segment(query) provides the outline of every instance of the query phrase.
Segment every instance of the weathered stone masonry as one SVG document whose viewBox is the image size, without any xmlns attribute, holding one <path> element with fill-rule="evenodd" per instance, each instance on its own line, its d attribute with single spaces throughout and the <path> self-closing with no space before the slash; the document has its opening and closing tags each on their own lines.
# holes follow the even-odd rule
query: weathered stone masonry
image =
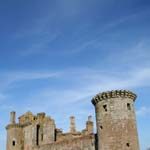
<svg viewBox="0 0 150 150">
<path fill-rule="evenodd" d="M 123 90 L 116 90 L 114 91 L 104 92 L 96 95 L 92 100 L 93 105 L 95 106 L 96 120 L 97 133 L 94 135 L 93 128 L 93 124 L 91 116 L 89 116 L 86 125 L 85 129 L 80 132 L 76 130 L 75 121 L 75 117 L 73 116 L 70 117 L 70 131 L 67 133 L 63 133 L 62 130 L 56 127 L 54 119 L 45 115 L 45 113 L 39 113 L 35 115 L 30 112 L 28 112 L 23 115 L 19 117 L 19 121 L 20 122 L 16 123 L 16 116 L 15 112 L 11 112 L 10 116 L 10 124 L 6 125 L 7 133 L 7 150 L 139 150 L 139 146 L 136 125 L 136 120 L 134 108 L 134 102 L 136 98 L 135 94 L 129 91 Z"/>
</svg>

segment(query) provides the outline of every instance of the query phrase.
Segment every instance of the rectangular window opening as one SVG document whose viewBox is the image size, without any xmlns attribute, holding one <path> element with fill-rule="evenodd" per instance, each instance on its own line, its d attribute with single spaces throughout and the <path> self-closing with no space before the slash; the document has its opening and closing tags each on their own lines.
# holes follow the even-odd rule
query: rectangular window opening
<svg viewBox="0 0 150 150">
<path fill-rule="evenodd" d="M 129 103 L 127 103 L 127 109 L 130 110 L 131 110 L 131 104 Z"/>
</svg>

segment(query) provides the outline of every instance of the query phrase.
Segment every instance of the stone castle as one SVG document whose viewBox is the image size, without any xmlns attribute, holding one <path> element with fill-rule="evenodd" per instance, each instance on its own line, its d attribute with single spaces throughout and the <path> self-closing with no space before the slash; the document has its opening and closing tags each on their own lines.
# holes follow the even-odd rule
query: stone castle
<svg viewBox="0 0 150 150">
<path fill-rule="evenodd" d="M 16 123 L 15 116 L 15 112 L 11 112 L 10 120 L 10 124 L 6 125 L 7 133 L 7 150 L 139 150 L 138 135 L 137 136 L 136 120 L 134 108 L 134 104 L 136 97 L 136 95 L 130 91 L 122 90 L 116 90 L 114 91 L 110 91 L 97 94 L 92 100 L 92 102 L 95 108 L 96 118 L 96 123 L 97 131 L 95 134 L 93 131 L 93 123 L 90 115 L 86 123 L 86 128 L 80 132 L 76 130 L 75 124 L 75 120 L 74 116 L 70 117 L 70 131 L 67 133 L 63 133 L 62 130 L 56 127 L 54 119 L 45 115 L 45 113 L 39 113 L 36 115 L 34 115 L 30 112 L 28 112 L 23 115 L 19 117 L 19 121 L 20 122 Z"/>
</svg>

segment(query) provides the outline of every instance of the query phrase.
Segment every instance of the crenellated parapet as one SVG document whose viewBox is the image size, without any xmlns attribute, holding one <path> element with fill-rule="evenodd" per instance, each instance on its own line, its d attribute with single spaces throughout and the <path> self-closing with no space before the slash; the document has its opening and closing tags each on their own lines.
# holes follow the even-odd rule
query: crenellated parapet
<svg viewBox="0 0 150 150">
<path fill-rule="evenodd" d="M 137 95 L 133 93 L 133 92 L 125 90 L 112 90 L 114 91 L 109 91 L 100 93 L 95 96 L 92 100 L 93 105 L 95 105 L 100 101 L 101 101 L 113 98 L 120 98 L 118 97 L 124 98 L 128 98 L 133 99 L 134 102 L 137 96 L 135 96 Z"/>
</svg>

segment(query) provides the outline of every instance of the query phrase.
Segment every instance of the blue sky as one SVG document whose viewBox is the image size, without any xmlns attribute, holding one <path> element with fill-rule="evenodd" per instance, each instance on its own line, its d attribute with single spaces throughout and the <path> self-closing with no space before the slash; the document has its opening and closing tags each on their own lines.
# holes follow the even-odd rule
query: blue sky
<svg viewBox="0 0 150 150">
<path fill-rule="evenodd" d="M 69 116 L 75 115 L 78 130 L 83 129 L 88 115 L 93 115 L 94 121 L 94 108 L 90 101 L 93 96 L 99 92 L 107 90 L 118 89 L 128 89 L 134 91 L 138 96 L 136 103 L 136 109 L 138 128 L 141 150 L 146 150 L 150 145 L 150 136 L 149 132 L 150 128 L 150 103 L 149 99 L 150 95 L 150 32 L 150 0 L 46 0 L 42 1 L 38 0 L 0 0 L 0 92 L 0 144 L 1 150 L 5 150 L 6 134 L 5 127 L 9 121 L 9 112 L 15 110 L 18 116 L 29 110 L 35 113 L 44 111 L 55 119 L 58 128 L 63 128 L 66 132 L 69 127 Z"/>
</svg>

